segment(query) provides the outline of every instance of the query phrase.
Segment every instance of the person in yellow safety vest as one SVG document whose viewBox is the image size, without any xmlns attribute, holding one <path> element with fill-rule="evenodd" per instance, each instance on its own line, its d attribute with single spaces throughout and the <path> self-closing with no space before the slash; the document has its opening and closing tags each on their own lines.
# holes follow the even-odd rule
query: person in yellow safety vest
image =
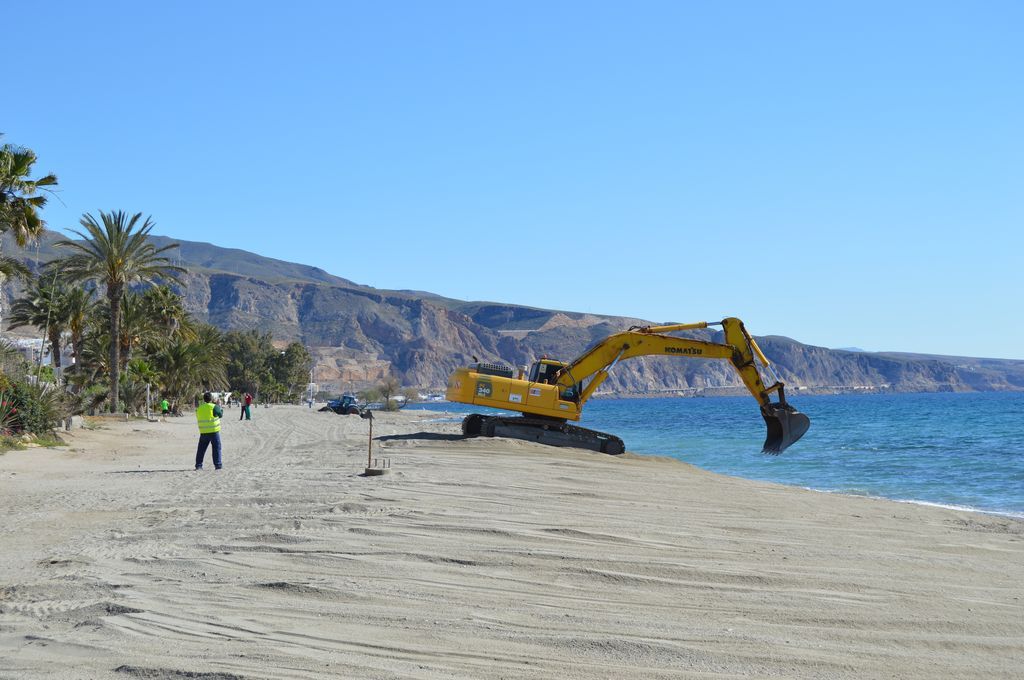
<svg viewBox="0 0 1024 680">
<path fill-rule="evenodd" d="M 197 407 L 196 414 L 200 435 L 195 462 L 195 470 L 202 470 L 206 450 L 211 443 L 213 448 L 213 462 L 217 470 L 222 469 L 222 455 L 220 433 L 221 428 L 220 418 L 223 414 L 222 408 L 213 403 L 213 398 L 211 392 L 205 392 L 203 396 L 204 403 Z"/>
</svg>

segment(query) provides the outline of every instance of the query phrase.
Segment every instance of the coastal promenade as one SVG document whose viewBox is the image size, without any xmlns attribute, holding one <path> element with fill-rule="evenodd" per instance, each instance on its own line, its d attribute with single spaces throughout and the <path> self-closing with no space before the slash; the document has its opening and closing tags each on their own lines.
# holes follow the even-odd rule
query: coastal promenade
<svg viewBox="0 0 1024 680">
<path fill-rule="evenodd" d="M 223 424 L 225 470 L 192 471 L 197 432 L 192 416 L 161 423 L 112 421 L 70 433 L 67 447 L 0 454 L 0 678 L 422 678 L 618 679 L 778 677 L 793 678 L 1018 678 L 1024 661 L 1024 523 L 1003 517 L 824 493 L 724 477 L 665 458 L 603 455 L 508 440 L 461 439 L 457 426 L 424 411 L 374 414 L 374 456 L 390 459 L 391 474 L 365 477 L 368 421 L 297 407 L 257 408 L 248 423 L 228 409 Z"/>
</svg>

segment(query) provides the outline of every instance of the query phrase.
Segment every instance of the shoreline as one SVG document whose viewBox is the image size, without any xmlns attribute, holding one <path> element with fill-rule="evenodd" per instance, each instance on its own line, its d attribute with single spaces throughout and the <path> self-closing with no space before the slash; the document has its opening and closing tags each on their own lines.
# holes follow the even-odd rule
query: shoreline
<svg viewBox="0 0 1024 680">
<path fill-rule="evenodd" d="M 790 486 L 818 493 L 831 494 L 854 498 L 867 498 L 904 504 L 908 504 L 969 513 L 975 513 L 995 517 L 1010 519 L 1024 523 L 1024 513 L 1017 513 L 1006 511 L 987 510 L 973 507 L 953 504 L 946 504 L 930 501 L 887 497 L 868 494 L 856 494 L 847 492 L 818 489 L 810 487 L 781 484 L 783 486 Z M 741 477 L 735 477 L 739 479 L 748 479 Z M 779 483 L 777 482 L 765 482 L 769 483 Z"/>
<path fill-rule="evenodd" d="M 806 485 L 723 472 L 703 467 L 669 454 L 664 454 L 628 451 L 635 455 L 649 457 L 663 457 L 675 460 L 715 474 L 719 474 L 731 478 L 778 484 L 786 487 L 806 490 L 820 493 L 865 498 L 872 498 L 900 503 L 907 503 L 975 513 L 1024 521 L 1024 511 L 990 509 L 966 505 L 919 499 L 889 496 L 867 493 L 856 493 L 839 490 L 822 488 Z M 457 424 L 466 413 L 441 409 L 435 410 L 428 408 L 418 408 L 405 411 L 409 413 L 431 413 L 441 417 L 437 418 L 437 423 L 452 423 Z"/>
<path fill-rule="evenodd" d="M 896 389 L 888 387 L 869 385 L 801 386 L 788 390 L 789 396 L 796 398 L 830 396 L 872 396 L 984 394 L 1018 394 L 1024 391 L 1024 387 L 1017 387 L 1010 385 L 1003 389 L 975 389 L 960 384 L 939 386 L 934 389 Z M 733 386 L 670 389 L 648 392 L 597 393 L 591 396 L 591 400 L 650 399 L 667 398 L 671 399 L 749 397 L 750 393 L 741 385 Z"/>
<path fill-rule="evenodd" d="M 224 418 L 225 470 L 193 472 L 194 421 L 111 423 L 98 430 L 74 429 L 67 448 L 19 451 L 0 456 L 0 489 L 11 518 L 0 529 L 0 678 L 230 677 L 235 678 L 525 678 L 834 677 L 1015 677 L 1024 649 L 1024 524 L 987 515 L 728 477 L 670 458 L 631 454 L 615 457 L 512 440 L 463 439 L 451 423 L 430 422 L 430 411 L 375 412 L 373 454 L 391 460 L 392 474 L 366 478 L 367 421 L 298 407 L 255 408 L 252 421 L 238 422 L 230 408 Z"/>
</svg>

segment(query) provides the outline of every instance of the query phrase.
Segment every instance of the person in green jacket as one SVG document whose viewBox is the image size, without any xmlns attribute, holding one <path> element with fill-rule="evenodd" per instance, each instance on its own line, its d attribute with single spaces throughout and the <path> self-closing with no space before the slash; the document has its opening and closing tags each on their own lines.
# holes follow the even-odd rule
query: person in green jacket
<svg viewBox="0 0 1024 680">
<path fill-rule="evenodd" d="M 170 406 L 168 401 L 165 397 L 161 402 L 160 405 L 163 419 L 166 419 L 170 412 Z"/>
</svg>

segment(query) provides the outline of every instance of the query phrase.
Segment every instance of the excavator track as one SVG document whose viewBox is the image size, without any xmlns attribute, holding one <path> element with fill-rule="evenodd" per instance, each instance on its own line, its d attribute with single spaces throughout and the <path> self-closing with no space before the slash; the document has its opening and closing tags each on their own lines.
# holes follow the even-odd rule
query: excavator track
<svg viewBox="0 0 1024 680">
<path fill-rule="evenodd" d="M 472 414 L 463 419 L 462 431 L 465 436 L 506 437 L 538 442 L 549 446 L 582 448 L 611 455 L 619 455 L 625 451 L 623 440 L 613 435 L 576 426 L 554 419 L 527 417 L 484 416 L 479 414 Z"/>
</svg>

